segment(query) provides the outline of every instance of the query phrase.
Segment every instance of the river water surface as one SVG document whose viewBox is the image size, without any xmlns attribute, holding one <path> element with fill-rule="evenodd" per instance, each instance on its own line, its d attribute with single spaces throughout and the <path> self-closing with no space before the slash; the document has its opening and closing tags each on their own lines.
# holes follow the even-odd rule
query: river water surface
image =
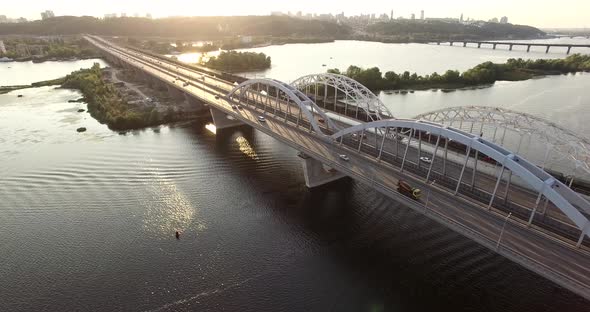
<svg viewBox="0 0 590 312">
<path fill-rule="evenodd" d="M 48 87 L 28 89 L 0 96 L 0 311 L 433 311 L 587 311 L 588 302 L 467 239 L 351 180 L 311 191 L 306 190 L 296 151 L 255 130 L 243 127 L 212 133 L 204 123 L 183 123 L 121 134 L 109 130 L 84 113 L 76 113 L 84 104 L 66 102 L 80 97 L 79 92 Z M 21 73 L 13 82 L 2 75 L 2 84 L 16 84 L 58 77 L 81 66 L 77 63 L 61 63 L 53 74 L 48 66 L 42 75 Z M 529 85 L 531 97 L 540 91 L 547 80 L 523 82 L 519 94 Z M 568 81 L 577 88 L 587 84 L 588 76 L 551 77 Z M 578 96 L 585 102 L 588 96 L 571 92 L 561 103 L 575 103 Z M 444 95 L 458 98 L 483 91 L 466 91 Z M 409 115 L 422 112 L 399 100 Z M 493 88 L 510 90 L 517 83 Z M 84 125 L 89 130 L 78 134 L 75 129 Z M 179 241 L 173 237 L 176 230 L 183 232 Z M 2 74 L 7 69 L 11 64 L 0 64 Z M 422 93 L 413 94 L 418 104 Z"/>
</svg>

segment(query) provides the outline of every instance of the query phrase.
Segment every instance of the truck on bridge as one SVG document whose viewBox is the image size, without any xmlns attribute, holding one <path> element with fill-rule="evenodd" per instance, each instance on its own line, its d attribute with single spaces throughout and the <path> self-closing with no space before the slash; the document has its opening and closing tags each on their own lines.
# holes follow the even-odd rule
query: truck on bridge
<svg viewBox="0 0 590 312">
<path fill-rule="evenodd" d="M 405 181 L 401 180 L 399 181 L 398 182 L 398 189 L 397 187 L 398 192 L 410 197 L 415 200 L 419 200 L 421 196 L 421 190 L 413 187 Z"/>
</svg>

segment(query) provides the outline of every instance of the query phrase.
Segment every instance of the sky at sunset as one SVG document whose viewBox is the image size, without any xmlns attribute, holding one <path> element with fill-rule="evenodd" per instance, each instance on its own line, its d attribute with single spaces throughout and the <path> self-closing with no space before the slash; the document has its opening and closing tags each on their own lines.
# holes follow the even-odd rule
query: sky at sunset
<svg viewBox="0 0 590 312">
<path fill-rule="evenodd" d="M 459 17 L 462 12 L 467 17 L 486 20 L 496 17 L 508 16 L 510 23 L 525 24 L 540 27 L 564 27 L 579 28 L 590 27 L 590 0 L 448 0 L 444 1 L 436 0 L 393 1 L 375 0 L 356 1 L 306 0 L 288 1 L 266 0 L 236 0 L 214 1 L 186 0 L 103 0 L 94 1 L 64 0 L 45 1 L 37 0 L 19 0 L 1 8 L 0 15 L 6 15 L 13 18 L 22 16 L 28 19 L 39 19 L 41 10 L 53 10 L 56 15 L 90 15 L 100 17 L 107 13 L 126 13 L 129 17 L 137 13 L 143 16 L 149 12 L 155 17 L 180 16 L 255 15 L 268 15 L 272 11 L 286 11 L 310 13 L 344 13 L 348 16 L 363 13 L 389 13 L 393 8 L 395 17 L 400 16 L 408 17 L 412 13 L 420 16 L 420 10 L 424 10 L 426 17 Z"/>
</svg>

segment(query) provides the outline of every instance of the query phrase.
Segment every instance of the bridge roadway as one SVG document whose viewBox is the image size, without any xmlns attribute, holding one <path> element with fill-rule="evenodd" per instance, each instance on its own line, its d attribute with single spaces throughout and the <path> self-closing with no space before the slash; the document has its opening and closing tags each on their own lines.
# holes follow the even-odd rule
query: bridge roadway
<svg viewBox="0 0 590 312">
<path fill-rule="evenodd" d="M 175 65 L 146 55 L 138 56 L 138 52 L 114 46 L 94 37 L 86 38 L 103 51 L 111 61 L 115 59 L 144 73 L 195 98 L 205 102 L 211 107 L 262 132 L 363 183 L 386 195 L 472 239 L 533 271 L 590 300 L 590 254 L 587 248 L 573 248 L 571 243 L 535 228 L 526 227 L 521 220 L 509 218 L 495 210 L 488 211 L 485 205 L 462 193 L 455 195 L 451 190 L 438 184 L 426 183 L 421 176 L 407 171 L 401 172 L 395 165 L 385 161 L 379 161 L 367 153 L 357 153 L 351 143 L 337 144 L 307 129 L 308 122 L 298 126 L 295 122 L 297 114 L 285 115 L 273 113 L 273 109 L 262 103 L 247 105 L 241 110 L 232 110 L 232 105 L 240 104 L 225 97 L 227 87 L 234 84 L 229 82 L 222 83 L 217 79 L 208 76 L 204 81 L 200 79 L 201 74 L 189 68 L 175 68 Z M 411 200 L 397 191 L 397 183 L 401 178 L 424 190 L 424 198 L 419 201 Z M 191 83 L 185 87 L 172 82 L 180 74 Z M 344 161 L 338 157 L 342 154 L 349 155 L 350 161 Z M 266 115 L 266 122 L 260 123 L 257 118 L 261 115 Z M 187 79 L 185 73 L 196 77 Z M 504 231 L 500 237 L 503 225 Z"/>
<path fill-rule="evenodd" d="M 566 54 L 570 54 L 572 48 L 590 48 L 590 45 L 586 44 L 558 44 L 536 43 L 516 42 L 494 41 L 485 41 L 463 40 L 459 40 L 455 41 L 448 41 L 451 47 L 456 43 L 462 43 L 464 48 L 469 44 L 477 44 L 477 48 L 481 48 L 481 45 L 491 45 L 495 49 L 500 45 L 508 46 L 510 51 L 512 51 L 513 46 L 527 46 L 527 52 L 530 52 L 530 47 L 546 47 L 546 53 L 548 53 L 551 47 L 560 47 L 567 48 Z M 438 46 L 442 42 L 436 42 Z"/>
</svg>

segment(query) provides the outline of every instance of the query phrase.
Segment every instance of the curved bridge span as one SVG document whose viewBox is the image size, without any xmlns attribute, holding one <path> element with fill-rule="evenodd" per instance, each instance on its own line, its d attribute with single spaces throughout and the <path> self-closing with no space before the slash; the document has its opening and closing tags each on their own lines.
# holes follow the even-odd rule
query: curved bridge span
<svg viewBox="0 0 590 312">
<path fill-rule="evenodd" d="M 175 98 L 210 112 L 217 129 L 248 125 L 299 151 L 307 186 L 312 187 L 348 176 L 471 239 L 590 300 L 590 204 L 581 196 L 537 166 L 510 150 L 484 137 L 437 122 L 405 119 L 393 119 L 391 113 L 365 91 L 363 86 L 342 78 L 320 75 L 310 76 L 290 85 L 273 79 L 256 79 L 239 83 L 204 70 L 140 51 L 119 46 L 98 37 L 89 36 L 85 38 L 102 51 L 109 62 L 125 68 L 148 83 L 168 90 Z M 421 190 L 422 196 L 416 199 L 397 191 L 400 180 Z M 334 91 L 332 108 L 315 95 L 324 86 L 324 99 L 329 100 L 330 89 Z"/>
</svg>

